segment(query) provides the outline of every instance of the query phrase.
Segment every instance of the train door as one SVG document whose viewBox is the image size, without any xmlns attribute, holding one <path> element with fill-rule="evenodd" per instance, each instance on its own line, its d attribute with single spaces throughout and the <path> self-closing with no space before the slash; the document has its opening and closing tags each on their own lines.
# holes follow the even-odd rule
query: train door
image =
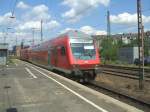
<svg viewBox="0 0 150 112">
<path fill-rule="evenodd" d="M 55 47 L 54 50 L 54 65 L 57 67 L 58 56 L 57 47 Z"/>
<path fill-rule="evenodd" d="M 48 49 L 48 66 L 51 66 L 51 50 L 49 46 Z"/>
</svg>

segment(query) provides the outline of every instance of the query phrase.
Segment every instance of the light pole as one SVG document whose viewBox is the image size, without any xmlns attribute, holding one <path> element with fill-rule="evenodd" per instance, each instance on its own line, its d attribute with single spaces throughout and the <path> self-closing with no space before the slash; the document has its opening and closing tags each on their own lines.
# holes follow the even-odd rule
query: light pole
<svg viewBox="0 0 150 112">
<path fill-rule="evenodd" d="M 15 12 L 16 5 L 18 1 L 19 0 L 15 0 L 15 2 L 12 12 L 12 16 L 9 17 L 11 18 L 15 18 L 14 14 Z"/>
<path fill-rule="evenodd" d="M 111 38 L 109 37 L 111 37 L 111 32 L 110 19 L 110 11 L 108 9 L 107 14 L 107 37 Z"/>
<path fill-rule="evenodd" d="M 40 31 L 42 29 L 36 28 L 31 28 L 32 30 L 32 38 L 33 44 L 32 42 L 33 46 L 35 43 L 35 31 Z"/>
<path fill-rule="evenodd" d="M 41 43 L 43 40 L 43 20 L 41 20 Z"/>
</svg>

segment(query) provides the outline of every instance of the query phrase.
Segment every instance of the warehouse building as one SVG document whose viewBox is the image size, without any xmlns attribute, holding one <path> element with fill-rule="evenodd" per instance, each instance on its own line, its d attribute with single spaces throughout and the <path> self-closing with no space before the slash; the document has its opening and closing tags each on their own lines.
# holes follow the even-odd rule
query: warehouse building
<svg viewBox="0 0 150 112">
<path fill-rule="evenodd" d="M 133 64 L 136 58 L 137 60 L 139 55 L 138 54 L 138 47 L 122 47 L 124 48 L 120 48 L 118 52 L 118 60 L 124 62 L 131 64 Z"/>
</svg>

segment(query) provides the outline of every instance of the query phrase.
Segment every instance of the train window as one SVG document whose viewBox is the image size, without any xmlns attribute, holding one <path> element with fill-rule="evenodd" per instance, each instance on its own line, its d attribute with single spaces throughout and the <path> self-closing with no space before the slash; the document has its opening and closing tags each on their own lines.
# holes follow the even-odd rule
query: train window
<svg viewBox="0 0 150 112">
<path fill-rule="evenodd" d="M 66 53 L 65 47 L 63 45 L 61 48 L 61 55 L 65 55 Z"/>
</svg>

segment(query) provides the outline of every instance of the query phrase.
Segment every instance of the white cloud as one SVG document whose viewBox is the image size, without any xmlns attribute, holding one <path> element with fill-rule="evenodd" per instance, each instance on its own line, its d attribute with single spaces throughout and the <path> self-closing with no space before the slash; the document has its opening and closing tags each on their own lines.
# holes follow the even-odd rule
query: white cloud
<svg viewBox="0 0 150 112">
<path fill-rule="evenodd" d="M 43 30 L 53 29 L 56 28 L 60 26 L 60 23 L 55 20 L 53 20 L 52 21 L 51 16 L 49 12 L 49 8 L 46 5 L 42 4 L 39 5 L 31 7 L 30 5 L 30 10 L 26 10 L 24 14 L 23 13 L 21 20 L 23 21 L 15 28 L 18 30 L 24 31 L 31 30 L 33 28 L 35 28 L 40 29 L 41 25 L 41 20 L 43 20 Z"/>
<path fill-rule="evenodd" d="M 31 30 L 33 28 L 40 28 L 40 21 L 27 21 L 27 22 L 20 24 L 19 25 L 17 28 L 17 30 L 25 30 L 30 29 Z"/>
<path fill-rule="evenodd" d="M 150 16 L 143 16 L 143 20 L 144 24 L 146 23 L 150 23 Z"/>
<path fill-rule="evenodd" d="M 135 13 L 136 14 L 132 14 L 126 12 L 116 15 L 111 15 L 110 18 L 111 23 L 125 25 L 136 25 L 137 23 L 137 14 Z M 142 18 L 143 16 L 143 22 L 146 23 L 150 23 L 150 16 L 144 16 L 143 14 Z"/>
<path fill-rule="evenodd" d="M 85 13 L 90 10 L 99 6 L 100 5 L 108 6 L 107 5 L 109 4 L 110 0 L 65 0 L 61 3 L 64 5 L 67 5 L 70 9 L 62 14 L 62 17 L 66 18 L 70 21 L 68 22 L 74 22 L 80 20 L 84 14 L 82 13 Z"/>
<path fill-rule="evenodd" d="M 7 42 L 14 44 L 14 42 L 10 40 L 15 40 L 15 39 L 17 36 L 19 40 L 24 39 L 26 41 L 31 40 L 32 38 L 32 28 L 36 28 L 38 30 L 35 34 L 35 40 L 36 38 L 39 39 L 40 37 L 39 32 L 41 25 L 41 18 L 43 21 L 43 35 L 44 33 L 43 37 L 46 37 L 51 30 L 58 28 L 61 24 L 57 21 L 51 18 L 51 15 L 49 9 L 46 5 L 42 4 L 37 5 L 35 6 L 31 6 L 23 2 L 19 2 L 17 8 L 23 9 L 27 9 L 26 10 L 22 10 L 22 12 L 19 16 L 14 19 L 11 19 L 10 16 L 13 15 L 9 12 L 3 15 L 0 15 L 0 27 L 1 25 L 7 28 L 7 27 L 11 27 L 15 28 L 13 30 L 9 30 L 8 33 L 7 37 Z M 3 35 L 4 34 L 0 33 L 0 37 L 3 37 Z M 19 33 L 11 33 L 12 31 L 15 32 L 21 32 Z M 3 40 L 3 38 L 0 39 L 2 42 Z M 5 30 L 6 32 L 6 29 Z"/>
<path fill-rule="evenodd" d="M 38 5 L 33 7 L 23 15 L 22 19 L 27 20 L 41 20 L 41 19 L 45 20 L 49 20 L 51 17 L 51 15 L 49 13 L 49 9 L 46 5 L 42 4 L 40 5 Z"/>
<path fill-rule="evenodd" d="M 49 8 L 45 5 L 42 4 L 40 5 L 35 6 L 31 7 L 31 5 L 29 10 L 25 10 L 24 13 L 23 13 L 19 16 L 21 17 L 18 21 L 17 18 L 13 19 L 10 18 L 11 14 L 10 12 L 7 13 L 3 15 L 0 15 L 0 25 L 5 26 L 11 26 L 15 27 L 13 26 L 17 27 L 14 29 L 18 29 L 23 30 L 29 28 L 30 30 L 31 26 L 33 29 L 33 27 L 37 27 L 41 26 L 39 24 L 42 18 L 43 22 L 44 25 L 44 23 L 46 24 L 47 22 L 47 25 L 44 26 L 48 27 L 49 25 L 49 28 L 51 24 L 53 28 L 55 26 L 60 26 L 57 24 L 61 24 L 59 23 L 55 20 L 53 20 L 51 19 L 51 15 L 49 13 Z M 22 5 L 19 4 L 24 4 L 25 6 L 25 3 L 21 2 L 19 2 L 18 5 L 18 7 Z M 30 6 L 28 5 L 26 4 L 26 6 Z"/>
<path fill-rule="evenodd" d="M 84 26 L 80 28 L 81 31 L 88 34 L 92 34 L 96 32 L 95 31 L 93 27 L 89 26 Z"/>
<path fill-rule="evenodd" d="M 34 27 L 36 28 L 40 28 L 41 23 L 40 22 L 42 19 L 43 21 L 43 29 L 45 30 L 52 29 L 56 28 L 60 26 L 60 23 L 55 20 L 53 20 L 52 21 L 51 16 L 49 12 L 49 9 L 46 5 L 42 4 L 32 7 L 30 11 L 27 11 L 23 17 L 23 18 L 25 22 L 19 29 L 26 30 L 26 29 L 30 29 Z"/>
<path fill-rule="evenodd" d="M 22 1 L 21 1 L 17 4 L 17 8 L 22 9 L 28 9 L 30 6 L 26 4 Z"/>
<path fill-rule="evenodd" d="M 28 21 L 24 23 L 19 25 L 16 29 L 22 31 L 31 30 L 33 28 L 37 28 L 35 29 L 40 30 L 41 24 L 41 22 L 39 21 Z M 57 21 L 53 20 L 49 21 L 47 23 L 43 23 L 43 25 L 42 25 L 44 30 L 48 30 L 53 29 L 60 26 L 60 25 Z"/>
<path fill-rule="evenodd" d="M 95 35 L 107 35 L 107 32 L 104 30 L 99 30 L 95 32 Z"/>
<path fill-rule="evenodd" d="M 92 35 L 106 35 L 108 33 L 106 31 L 102 30 L 97 30 L 94 28 L 90 26 L 84 26 L 80 28 L 81 31 L 87 34 Z"/>
<path fill-rule="evenodd" d="M 59 24 L 56 20 L 53 20 L 49 21 L 49 22 L 44 24 L 45 26 L 46 31 L 47 30 L 54 29 L 60 26 L 60 22 Z"/>
<path fill-rule="evenodd" d="M 64 30 L 60 31 L 60 35 L 61 34 L 65 33 L 71 30 L 76 30 L 72 28 L 65 28 Z"/>
<path fill-rule="evenodd" d="M 72 28 L 67 28 L 61 31 L 60 33 L 64 33 L 71 30 L 78 30 L 83 32 L 89 35 L 105 35 L 108 33 L 106 31 L 102 30 L 97 30 L 94 28 L 90 26 L 83 26 L 78 29 Z"/>
<path fill-rule="evenodd" d="M 13 15 L 9 12 L 1 16 L 0 14 L 0 25 L 5 26 L 9 25 L 13 25 L 17 22 L 19 21 L 13 21 L 15 20 L 10 18 L 11 15 Z"/>
</svg>

